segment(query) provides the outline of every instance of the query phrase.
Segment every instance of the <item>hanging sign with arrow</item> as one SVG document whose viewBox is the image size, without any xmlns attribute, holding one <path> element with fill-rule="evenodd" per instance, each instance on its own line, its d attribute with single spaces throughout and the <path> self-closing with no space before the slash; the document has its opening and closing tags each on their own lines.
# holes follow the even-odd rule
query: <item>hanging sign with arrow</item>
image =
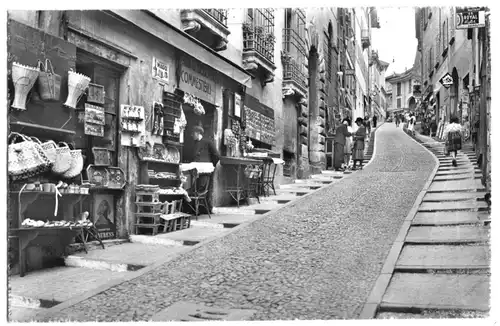
<svg viewBox="0 0 500 326">
<path fill-rule="evenodd" d="M 445 88 L 449 88 L 452 84 L 453 86 L 453 77 L 448 73 L 446 73 L 439 81 Z"/>
</svg>

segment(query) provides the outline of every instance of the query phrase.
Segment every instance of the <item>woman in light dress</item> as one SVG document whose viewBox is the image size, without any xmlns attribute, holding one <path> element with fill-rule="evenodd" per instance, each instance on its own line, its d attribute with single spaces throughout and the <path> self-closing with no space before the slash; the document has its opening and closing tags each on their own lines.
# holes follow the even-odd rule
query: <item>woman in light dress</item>
<svg viewBox="0 0 500 326">
<path fill-rule="evenodd" d="M 352 136 L 348 136 L 350 137 L 346 137 L 346 141 L 344 150 L 345 160 L 345 164 L 346 168 L 349 168 L 350 166 L 351 155 L 353 143 Z M 351 126 L 351 120 L 348 118 L 346 118 L 343 123 L 348 126 L 347 127 L 349 134 L 353 134 L 353 130 Z"/>
<path fill-rule="evenodd" d="M 457 163 L 456 159 L 458 150 L 461 150 L 462 146 L 463 130 L 462 126 L 459 124 L 459 120 L 457 116 L 452 116 L 450 120 L 450 124 L 445 127 L 443 134 L 443 138 L 445 141 L 445 146 L 446 154 L 451 154 L 452 158 L 453 158 L 452 162 L 453 166 L 457 167 Z"/>
</svg>

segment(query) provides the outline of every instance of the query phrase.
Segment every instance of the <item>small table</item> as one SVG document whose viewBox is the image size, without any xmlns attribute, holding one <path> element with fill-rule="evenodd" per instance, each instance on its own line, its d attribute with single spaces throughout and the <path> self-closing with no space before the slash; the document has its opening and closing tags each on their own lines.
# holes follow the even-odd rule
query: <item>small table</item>
<svg viewBox="0 0 500 326">
<path fill-rule="evenodd" d="M 240 207 L 240 201 L 243 199 L 247 199 L 246 192 L 247 187 L 246 186 L 247 180 L 245 179 L 241 180 L 241 170 L 242 166 L 255 165 L 259 165 L 263 163 L 260 160 L 244 158 L 228 157 L 221 157 L 220 162 L 222 166 L 227 166 L 233 169 L 236 173 L 236 186 L 227 186 L 227 177 L 226 180 L 226 190 L 237 203 L 238 207 Z"/>
</svg>

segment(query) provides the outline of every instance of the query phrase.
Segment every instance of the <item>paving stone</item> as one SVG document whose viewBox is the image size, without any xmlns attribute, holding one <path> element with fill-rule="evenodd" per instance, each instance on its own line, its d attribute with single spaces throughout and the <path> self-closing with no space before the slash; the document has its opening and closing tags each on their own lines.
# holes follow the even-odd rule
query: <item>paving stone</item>
<svg viewBox="0 0 500 326">
<path fill-rule="evenodd" d="M 460 226 L 443 226 L 439 227 L 435 226 L 425 226 L 411 227 L 406 237 L 405 241 L 414 243 L 417 242 L 438 242 L 442 243 L 449 242 L 460 242 L 483 241 L 488 241 L 490 237 L 489 227 L 472 225 L 462 225 Z"/>
<path fill-rule="evenodd" d="M 429 269 L 438 268 L 442 269 L 463 268 L 488 268 L 490 265 L 490 251 L 488 246 L 484 245 L 406 245 L 403 249 L 399 258 L 396 264 L 396 268 L 402 267 L 409 268 L 424 268 Z M 452 232 L 446 232 L 449 234 Z"/>
<path fill-rule="evenodd" d="M 428 193 L 423 197 L 423 202 L 434 202 L 451 201 L 470 200 L 483 199 L 486 192 L 452 192 L 450 193 Z"/>
<path fill-rule="evenodd" d="M 105 291 L 44 319 L 48 321 L 70 318 L 76 321 L 125 321 L 133 319 L 127 313 L 140 309 L 137 321 L 149 321 L 155 313 L 163 310 L 178 302 L 189 302 L 228 309 L 244 306 L 257 311 L 250 320 L 336 319 L 357 318 L 375 283 L 386 258 L 406 216 L 436 165 L 431 154 L 408 137 L 401 137 L 401 131 L 383 126 L 378 130 L 376 139 L 377 153 L 370 165 L 364 169 L 316 191 L 304 200 L 298 200 L 222 237 L 186 253 L 133 280 L 114 287 L 115 292 Z M 279 312 L 271 312 L 275 307 Z"/>
<path fill-rule="evenodd" d="M 469 210 L 473 211 L 478 210 L 486 210 L 488 206 L 487 206 L 486 202 L 474 200 L 466 200 L 468 201 L 440 202 L 423 202 L 420 206 L 418 210 L 419 212 L 432 211 L 448 211 L 465 210 Z"/>
<path fill-rule="evenodd" d="M 427 192 L 440 191 L 438 192 L 449 191 L 455 191 L 472 190 L 476 190 L 481 191 L 485 189 L 480 180 L 460 180 L 456 181 L 433 182 L 429 188 Z"/>
<path fill-rule="evenodd" d="M 420 274 L 396 273 L 393 277 L 386 293 L 383 298 L 382 304 L 386 306 L 403 307 L 421 307 L 429 309 L 436 308 L 475 309 L 489 311 L 490 277 L 486 275 L 472 275 Z"/>
</svg>

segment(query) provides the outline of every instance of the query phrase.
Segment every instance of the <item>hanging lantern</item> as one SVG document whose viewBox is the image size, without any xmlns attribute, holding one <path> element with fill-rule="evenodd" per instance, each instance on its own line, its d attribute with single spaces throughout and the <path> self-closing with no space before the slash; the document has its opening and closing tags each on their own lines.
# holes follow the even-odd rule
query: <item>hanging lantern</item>
<svg viewBox="0 0 500 326">
<path fill-rule="evenodd" d="M 11 106 L 16 109 L 24 111 L 26 108 L 27 95 L 32 88 L 39 75 L 40 70 L 37 68 L 29 66 L 25 66 L 18 63 L 14 62 L 12 66 L 12 78 L 14 85 L 15 91 L 15 95 L 14 100 Z"/>
</svg>

